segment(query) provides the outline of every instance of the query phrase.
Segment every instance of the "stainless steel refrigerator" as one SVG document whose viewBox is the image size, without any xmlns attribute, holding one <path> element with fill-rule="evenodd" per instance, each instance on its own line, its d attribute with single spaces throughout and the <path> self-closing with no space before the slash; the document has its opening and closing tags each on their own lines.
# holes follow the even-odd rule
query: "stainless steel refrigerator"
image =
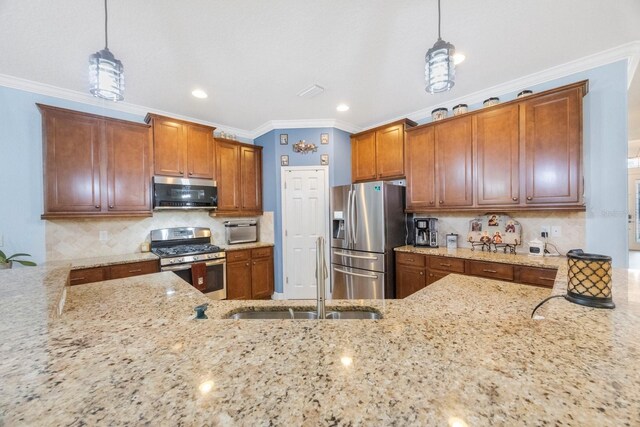
<svg viewBox="0 0 640 427">
<path fill-rule="evenodd" d="M 335 299 L 382 299 L 395 297 L 394 248 L 405 243 L 405 228 L 404 203 L 405 187 L 386 182 L 377 181 L 334 187 L 331 192 L 331 297 Z"/>
</svg>

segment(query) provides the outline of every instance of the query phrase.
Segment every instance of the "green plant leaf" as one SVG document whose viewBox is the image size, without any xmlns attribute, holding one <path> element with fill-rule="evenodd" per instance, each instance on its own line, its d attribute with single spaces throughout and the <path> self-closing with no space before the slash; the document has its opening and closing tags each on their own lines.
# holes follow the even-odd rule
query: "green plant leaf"
<svg viewBox="0 0 640 427">
<path fill-rule="evenodd" d="M 13 262 L 16 262 L 21 264 L 25 266 L 34 266 L 38 265 L 36 263 L 31 261 L 17 260 L 13 260 Z"/>
<path fill-rule="evenodd" d="M 6 257 L 5 253 L 0 250 L 0 262 L 6 262 Z"/>
<path fill-rule="evenodd" d="M 13 260 L 17 257 L 25 256 L 29 257 L 31 256 L 30 254 L 22 253 L 17 253 L 5 259 L 8 260 L 6 261 Z"/>
</svg>

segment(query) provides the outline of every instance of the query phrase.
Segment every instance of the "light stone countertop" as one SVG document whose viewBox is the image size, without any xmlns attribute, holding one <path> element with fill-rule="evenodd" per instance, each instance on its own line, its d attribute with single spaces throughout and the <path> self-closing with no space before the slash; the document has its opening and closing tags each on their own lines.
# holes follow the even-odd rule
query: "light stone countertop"
<svg viewBox="0 0 640 427">
<path fill-rule="evenodd" d="M 614 276 L 615 311 L 581 307 L 560 299 L 552 300 L 540 310 L 543 320 L 530 320 L 530 311 L 551 290 L 486 279 L 452 274 L 404 300 L 372 301 L 328 301 L 328 307 L 373 307 L 384 315 L 382 320 L 319 321 L 303 320 L 243 321 L 225 320 L 226 315 L 242 308 L 258 309 L 279 306 L 314 307 L 314 301 L 211 301 L 170 272 L 70 287 L 65 310 L 59 319 L 48 316 L 53 304 L 46 302 L 63 288 L 69 268 L 41 268 L 0 272 L 0 322 L 0 425 L 390 425 L 478 426 L 547 425 L 638 425 L 640 421 L 640 333 L 640 272 L 616 270 Z M 208 320 L 193 320 L 193 306 L 209 301 Z M 560 266 L 554 294 L 564 290 L 566 269 Z"/>
<path fill-rule="evenodd" d="M 407 245 L 393 249 L 397 252 L 415 253 L 427 255 L 432 255 L 461 258 L 482 261 L 495 262 L 511 264 L 544 268 L 557 268 L 562 265 L 566 264 L 566 257 L 562 256 L 534 256 L 518 253 L 515 254 L 505 253 L 500 249 L 496 252 L 481 251 L 480 249 L 472 250 L 469 248 L 458 248 L 454 250 L 450 250 L 442 247 L 438 248 L 416 247 L 411 245 Z M 519 252 L 524 249 L 518 248 Z"/>
<path fill-rule="evenodd" d="M 251 242 L 253 243 L 235 244 L 230 245 L 224 244 L 219 246 L 227 251 L 241 250 L 246 249 L 251 249 L 265 247 L 271 247 L 275 245 L 273 243 L 261 242 Z"/>
</svg>

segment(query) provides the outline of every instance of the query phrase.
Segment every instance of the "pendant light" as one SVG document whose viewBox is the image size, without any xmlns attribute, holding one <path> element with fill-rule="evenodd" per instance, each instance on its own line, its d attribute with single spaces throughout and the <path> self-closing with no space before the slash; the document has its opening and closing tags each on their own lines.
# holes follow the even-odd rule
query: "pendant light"
<svg viewBox="0 0 640 427">
<path fill-rule="evenodd" d="M 89 72 L 90 92 L 97 97 L 113 101 L 120 101 L 124 99 L 124 75 L 122 62 L 116 59 L 112 53 L 108 50 L 108 40 L 107 25 L 108 21 L 107 4 L 107 0 L 104 1 L 105 11 L 105 48 L 94 54 L 90 55 L 89 60 Z"/>
<path fill-rule="evenodd" d="M 425 67 L 426 91 L 433 94 L 450 90 L 454 86 L 455 72 L 455 65 L 454 60 L 455 46 L 441 39 L 440 32 L 441 13 L 440 12 L 440 0 L 438 0 L 438 39 L 432 48 L 428 50 L 425 59 L 426 62 Z"/>
</svg>

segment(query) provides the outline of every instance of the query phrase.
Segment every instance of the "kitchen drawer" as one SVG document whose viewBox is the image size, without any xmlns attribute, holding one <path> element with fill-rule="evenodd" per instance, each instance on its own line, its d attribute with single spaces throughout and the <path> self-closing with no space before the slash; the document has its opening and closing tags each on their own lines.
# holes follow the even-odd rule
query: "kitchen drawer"
<svg viewBox="0 0 640 427">
<path fill-rule="evenodd" d="M 248 250 L 235 250 L 231 251 L 227 250 L 226 253 L 226 258 L 227 262 L 231 262 L 244 261 L 249 260 L 251 257 L 251 250 L 247 249 Z"/>
<path fill-rule="evenodd" d="M 420 254 L 401 252 L 396 252 L 396 261 L 398 264 L 409 265 L 419 267 L 424 267 L 426 264 L 426 256 Z"/>
<path fill-rule="evenodd" d="M 513 281 L 514 277 L 514 268 L 512 265 L 497 263 L 479 261 L 467 260 L 466 263 L 466 274 L 470 275 L 479 276 L 503 280 Z"/>
<path fill-rule="evenodd" d="M 154 273 L 159 271 L 158 261 L 142 261 L 144 262 L 139 262 L 115 265 L 110 266 L 110 279 L 116 279 Z"/>
<path fill-rule="evenodd" d="M 465 264 L 463 259 L 449 257 L 433 256 L 429 256 L 429 268 L 438 270 L 442 271 L 460 273 L 464 274 L 465 270 Z"/>
<path fill-rule="evenodd" d="M 515 280 L 519 283 L 521 283 L 552 288 L 554 284 L 558 269 L 532 267 L 518 266 L 514 268 L 516 273 Z"/>
<path fill-rule="evenodd" d="M 254 258 L 260 258 L 267 257 L 271 256 L 272 252 L 272 248 L 270 247 L 264 247 L 260 248 L 252 249 L 251 253 L 251 257 Z"/>
<path fill-rule="evenodd" d="M 101 267 L 94 268 L 90 268 L 70 271 L 70 285 L 78 285 L 87 283 L 96 282 L 102 281 L 107 279 L 107 272 L 105 268 Z"/>
</svg>

